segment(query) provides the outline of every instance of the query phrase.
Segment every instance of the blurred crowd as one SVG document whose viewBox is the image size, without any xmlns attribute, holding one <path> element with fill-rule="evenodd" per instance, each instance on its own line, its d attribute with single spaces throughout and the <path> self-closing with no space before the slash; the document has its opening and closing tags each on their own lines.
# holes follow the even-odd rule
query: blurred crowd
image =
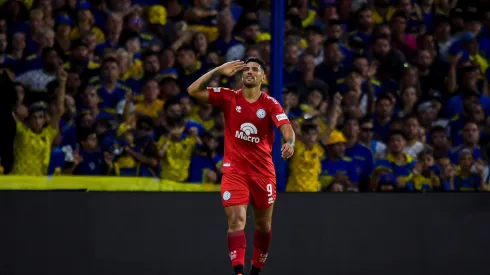
<svg viewBox="0 0 490 275">
<path fill-rule="evenodd" d="M 190 84 L 210 69 L 224 62 L 258 56 L 270 64 L 271 45 L 271 0 L 1 0 L 0 5 L 0 63 L 2 94 L 2 173 L 17 175 L 99 175 L 151 177 L 189 183 L 220 183 L 223 152 L 223 114 L 208 104 L 194 101 L 185 92 Z M 286 190 L 296 192 L 399 191 L 416 192 L 439 191 L 486 191 L 489 183 L 488 165 L 490 130 L 490 102 L 488 81 L 490 77 L 490 2 L 486 0 L 286 0 L 282 102 L 297 134 L 296 154 L 285 163 Z M 214 79 L 211 85 L 240 89 L 241 75 L 235 77 Z M 268 83 L 264 83 L 262 92 L 269 93 Z M 269 64 L 265 69 L 268 75 L 272 74 Z"/>
</svg>

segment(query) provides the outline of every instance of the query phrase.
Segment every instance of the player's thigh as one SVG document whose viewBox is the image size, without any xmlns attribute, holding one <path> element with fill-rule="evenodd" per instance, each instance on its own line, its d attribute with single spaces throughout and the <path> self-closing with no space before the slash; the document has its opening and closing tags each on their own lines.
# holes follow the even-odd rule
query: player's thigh
<svg viewBox="0 0 490 275">
<path fill-rule="evenodd" d="M 223 206 L 226 207 L 240 205 L 248 205 L 250 196 L 250 190 L 248 184 L 248 180 L 246 176 L 239 175 L 235 174 L 227 174 L 222 175 L 221 186 L 221 197 Z"/>
<path fill-rule="evenodd" d="M 276 200 L 276 178 L 260 177 L 251 177 L 251 181 L 249 183 L 251 203 L 254 209 L 266 209 L 271 208 Z"/>
</svg>

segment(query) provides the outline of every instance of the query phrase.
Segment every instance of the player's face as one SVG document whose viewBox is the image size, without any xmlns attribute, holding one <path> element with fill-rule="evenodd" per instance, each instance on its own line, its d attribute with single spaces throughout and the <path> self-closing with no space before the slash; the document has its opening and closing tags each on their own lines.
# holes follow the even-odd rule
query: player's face
<svg viewBox="0 0 490 275">
<path fill-rule="evenodd" d="M 265 80 L 264 69 L 257 63 L 253 62 L 249 62 L 243 70 L 242 78 L 242 82 L 245 87 L 250 88 L 260 86 L 263 81 Z"/>
</svg>

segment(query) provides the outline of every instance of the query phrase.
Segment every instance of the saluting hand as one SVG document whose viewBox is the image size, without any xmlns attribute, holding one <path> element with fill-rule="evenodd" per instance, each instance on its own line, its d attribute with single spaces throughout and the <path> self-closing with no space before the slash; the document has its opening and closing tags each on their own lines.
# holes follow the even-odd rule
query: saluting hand
<svg viewBox="0 0 490 275">
<path fill-rule="evenodd" d="M 229 62 L 228 62 L 221 65 L 218 69 L 221 74 L 229 77 L 233 76 L 239 71 L 243 70 L 246 66 L 246 65 L 243 61 L 237 60 Z"/>
</svg>

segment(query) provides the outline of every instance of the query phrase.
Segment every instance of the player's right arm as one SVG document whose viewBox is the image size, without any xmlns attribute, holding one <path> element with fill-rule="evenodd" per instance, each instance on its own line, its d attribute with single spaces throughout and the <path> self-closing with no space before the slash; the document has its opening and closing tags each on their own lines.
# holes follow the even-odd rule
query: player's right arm
<svg viewBox="0 0 490 275">
<path fill-rule="evenodd" d="M 222 65 L 213 69 L 202 76 L 190 85 L 187 90 L 190 96 L 203 101 L 208 101 L 209 97 L 209 93 L 208 86 L 211 81 L 220 75 L 224 75 L 228 77 L 235 75 L 238 71 L 242 70 L 245 66 L 244 62 L 236 60 L 238 61 L 233 61 L 225 63 Z"/>
</svg>

